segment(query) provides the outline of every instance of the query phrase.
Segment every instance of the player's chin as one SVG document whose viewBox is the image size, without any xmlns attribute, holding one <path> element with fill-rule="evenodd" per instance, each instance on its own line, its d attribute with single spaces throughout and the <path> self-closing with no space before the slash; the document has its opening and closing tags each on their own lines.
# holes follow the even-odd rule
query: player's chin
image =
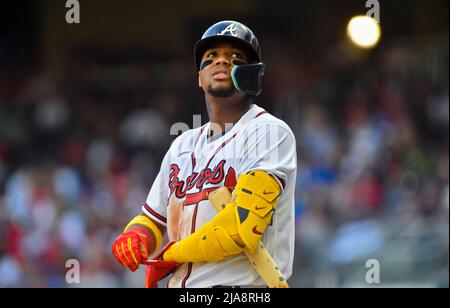
<svg viewBox="0 0 450 308">
<path fill-rule="evenodd" d="M 224 89 L 222 90 L 229 89 L 233 89 L 234 87 L 233 83 L 230 77 L 229 79 L 224 79 L 214 80 L 214 79 L 210 81 L 209 88 L 214 89 Z"/>
<path fill-rule="evenodd" d="M 210 94 L 215 97 L 227 97 L 231 96 L 235 93 L 235 89 L 233 85 L 232 84 L 224 85 L 213 85 L 213 84 L 209 86 L 208 89 L 209 94 Z"/>
</svg>

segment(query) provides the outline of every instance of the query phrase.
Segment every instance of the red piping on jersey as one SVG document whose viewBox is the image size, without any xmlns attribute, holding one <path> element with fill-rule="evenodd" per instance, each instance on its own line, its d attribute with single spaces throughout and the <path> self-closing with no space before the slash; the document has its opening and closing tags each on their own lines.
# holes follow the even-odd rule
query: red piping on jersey
<svg viewBox="0 0 450 308">
<path fill-rule="evenodd" d="M 193 215 L 193 219 L 191 229 L 191 234 L 195 232 L 196 226 L 196 218 L 197 216 L 199 203 L 198 202 L 195 206 L 195 207 Z"/>
<path fill-rule="evenodd" d="M 191 234 L 195 232 L 196 222 L 196 218 L 197 216 L 199 203 L 196 203 L 193 215 L 192 223 L 191 228 Z M 187 280 L 190 276 L 192 271 L 193 263 L 189 263 L 188 266 L 188 271 L 182 282 L 181 286 L 182 288 L 186 288 L 186 282 Z"/>
<path fill-rule="evenodd" d="M 191 159 L 192 166 L 192 170 L 194 170 L 196 165 L 196 160 L 194 152 L 192 152 Z"/>
<path fill-rule="evenodd" d="M 194 147 L 191 155 L 192 169 L 193 170 L 195 169 L 196 163 L 195 152 L 195 148 L 206 126 L 206 123 L 201 129 L 199 133 L 196 138 L 196 139 L 194 143 Z"/>
<path fill-rule="evenodd" d="M 233 139 L 236 137 L 237 133 L 235 133 L 235 134 L 219 146 L 212 156 L 209 160 L 205 168 L 205 169 L 209 167 L 209 163 L 210 164 L 212 160 L 219 151 L 224 148 L 226 144 L 227 144 Z"/>
<path fill-rule="evenodd" d="M 257 118 L 262 115 L 265 114 L 269 113 L 266 111 L 262 111 L 256 115 L 255 118 Z"/>
<path fill-rule="evenodd" d="M 188 265 L 188 269 L 187 273 L 182 282 L 181 287 L 182 288 L 186 288 L 186 282 L 187 280 L 190 276 L 192 271 L 193 263 L 189 263 Z"/>
<path fill-rule="evenodd" d="M 276 176 L 278 180 L 279 180 L 282 185 L 283 190 L 284 189 L 286 185 L 285 181 L 281 178 L 278 176 Z"/>
<path fill-rule="evenodd" d="M 150 207 L 147 203 L 144 203 L 144 208 L 152 215 L 165 223 L 167 223 L 167 219 L 163 216 L 160 214 L 156 212 L 152 209 Z"/>
</svg>

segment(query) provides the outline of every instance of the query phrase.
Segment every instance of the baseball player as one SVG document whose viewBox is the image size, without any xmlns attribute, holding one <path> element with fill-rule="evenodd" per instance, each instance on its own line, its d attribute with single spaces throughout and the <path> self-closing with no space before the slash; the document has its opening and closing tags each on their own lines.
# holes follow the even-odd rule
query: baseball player
<svg viewBox="0 0 450 308">
<path fill-rule="evenodd" d="M 297 162 L 295 137 L 287 124 L 273 116 L 253 102 L 260 93 L 265 66 L 261 61 L 261 52 L 257 38 L 250 29 L 241 23 L 233 21 L 221 21 L 211 26 L 195 45 L 195 64 L 198 71 L 198 83 L 204 94 L 210 122 L 201 127 L 187 131 L 175 139 L 162 162 L 160 170 L 140 214 L 130 221 L 122 233 L 112 245 L 112 252 L 120 263 L 132 271 L 137 270 L 140 264 L 147 264 L 146 275 L 146 287 L 157 287 L 157 282 L 172 273 L 168 287 L 202 287 L 239 286 L 261 287 L 266 286 L 243 253 L 244 248 L 254 252 L 258 244 L 262 241 L 285 277 L 289 278 L 292 272 L 294 248 L 294 193 Z M 223 211 L 217 213 L 208 199 L 208 194 L 223 185 L 232 190 L 232 198 Z M 161 249 L 166 232 L 169 242 Z M 159 250 L 158 254 L 151 260 L 146 259 Z"/>
</svg>

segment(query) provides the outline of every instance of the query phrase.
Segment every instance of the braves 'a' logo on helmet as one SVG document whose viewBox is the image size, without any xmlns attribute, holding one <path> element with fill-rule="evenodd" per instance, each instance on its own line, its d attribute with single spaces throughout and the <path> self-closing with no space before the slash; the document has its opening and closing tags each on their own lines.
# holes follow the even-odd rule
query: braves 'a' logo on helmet
<svg viewBox="0 0 450 308">
<path fill-rule="evenodd" d="M 237 31 L 236 27 L 237 25 L 233 23 L 231 24 L 229 24 L 225 29 L 218 33 L 216 34 L 219 35 L 225 35 L 226 33 L 230 33 L 233 37 L 237 37 L 238 34 L 235 32 Z"/>
</svg>

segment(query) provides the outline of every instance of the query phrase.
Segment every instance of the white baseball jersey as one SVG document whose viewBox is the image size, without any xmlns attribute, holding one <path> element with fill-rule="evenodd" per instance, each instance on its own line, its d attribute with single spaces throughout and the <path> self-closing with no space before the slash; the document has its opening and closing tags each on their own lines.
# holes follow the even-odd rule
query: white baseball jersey
<svg viewBox="0 0 450 308">
<path fill-rule="evenodd" d="M 287 278 L 291 277 L 294 254 L 295 226 L 294 196 L 297 162 L 295 137 L 287 124 L 271 115 L 257 105 L 252 105 L 236 124 L 220 135 L 208 140 L 208 132 L 212 123 L 207 123 L 203 127 L 189 130 L 175 139 L 163 160 L 160 171 L 143 206 L 143 211 L 154 220 L 167 227 L 169 240 L 177 241 L 186 237 L 211 220 L 218 213 L 208 200 L 206 192 L 223 186 L 234 187 L 239 175 L 247 173 L 252 170 L 264 170 L 276 178 L 283 190 L 273 217 L 272 225 L 267 228 L 262 240 L 283 274 Z M 169 287 L 188 287 L 201 288 L 219 285 L 234 286 L 242 285 L 259 286 L 265 285 L 244 254 L 216 263 L 190 263 L 182 264 L 173 275 L 169 283 Z"/>
</svg>

